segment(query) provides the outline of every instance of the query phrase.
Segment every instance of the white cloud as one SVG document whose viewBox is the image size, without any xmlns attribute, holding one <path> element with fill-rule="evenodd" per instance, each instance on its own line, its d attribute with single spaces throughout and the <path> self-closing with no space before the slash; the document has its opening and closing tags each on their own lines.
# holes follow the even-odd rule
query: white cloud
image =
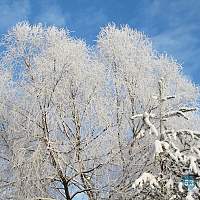
<svg viewBox="0 0 200 200">
<path fill-rule="evenodd" d="M 144 26 L 141 28 L 145 28 L 145 31 L 151 33 L 153 42 L 153 46 L 160 52 L 166 53 L 176 59 L 178 62 L 183 64 L 183 71 L 191 77 L 197 82 L 199 82 L 200 63 L 198 58 L 200 54 L 199 37 L 199 28 L 198 21 L 200 16 L 199 11 L 200 1 L 193 0 L 189 1 L 185 0 L 177 1 L 166 1 L 154 0 L 149 6 L 144 9 L 143 16 L 146 20 Z"/>
<path fill-rule="evenodd" d="M 172 30 L 162 32 L 151 39 L 153 39 L 153 44 L 158 51 L 164 52 L 173 57 L 177 59 L 179 63 L 182 63 L 184 67 L 184 71 L 191 77 L 192 77 L 197 80 L 197 76 L 199 73 L 199 62 L 198 58 L 200 54 L 200 49 L 198 45 L 199 41 L 198 37 L 195 37 L 197 36 L 191 33 L 199 28 L 195 25 L 189 25 L 186 27 L 184 23 L 183 26 L 179 25 L 179 27 Z"/>
<path fill-rule="evenodd" d="M 41 22 L 48 25 L 65 26 L 67 20 L 70 20 L 71 17 L 70 14 L 66 13 L 63 13 L 61 8 L 56 4 L 42 4 L 41 2 L 41 12 L 36 16 L 35 21 L 37 22 Z"/>
</svg>

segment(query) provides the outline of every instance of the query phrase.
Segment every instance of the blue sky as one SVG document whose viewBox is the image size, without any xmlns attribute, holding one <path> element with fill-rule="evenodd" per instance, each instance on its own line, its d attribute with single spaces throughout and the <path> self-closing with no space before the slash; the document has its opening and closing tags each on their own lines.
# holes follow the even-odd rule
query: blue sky
<svg viewBox="0 0 200 200">
<path fill-rule="evenodd" d="M 36 23 L 41 22 L 50 25 L 54 25 L 66 27 L 71 31 L 73 36 L 80 37 L 85 40 L 90 44 L 95 44 L 96 35 L 99 33 L 100 27 L 104 26 L 110 22 L 114 22 L 117 24 L 126 24 L 143 32 L 153 40 L 153 46 L 160 52 L 165 52 L 178 60 L 178 62 L 183 64 L 183 70 L 195 83 L 200 84 L 200 0 L 0 0 L 0 10 L 1 14 L 0 23 L 0 34 L 4 34 L 10 27 L 23 20 L 27 20 L 31 23 Z"/>
</svg>

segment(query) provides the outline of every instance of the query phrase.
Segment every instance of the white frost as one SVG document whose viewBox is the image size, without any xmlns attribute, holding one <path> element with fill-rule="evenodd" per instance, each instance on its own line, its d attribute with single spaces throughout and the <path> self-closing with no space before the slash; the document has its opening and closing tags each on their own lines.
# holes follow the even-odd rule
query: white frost
<svg viewBox="0 0 200 200">
<path fill-rule="evenodd" d="M 150 128 L 150 135 L 152 133 L 156 135 L 157 136 L 158 136 L 158 132 L 156 128 L 150 121 L 150 114 L 146 112 L 143 114 L 144 121 L 146 125 Z"/>
<path fill-rule="evenodd" d="M 141 176 L 137 179 L 136 180 L 133 184 L 132 187 L 134 188 L 138 187 L 142 188 L 144 184 L 147 184 L 145 183 L 149 182 L 151 188 L 159 187 L 159 185 L 156 179 L 152 174 L 144 172 Z"/>
<path fill-rule="evenodd" d="M 174 183 L 172 179 L 170 178 L 167 182 L 165 186 L 168 190 L 173 189 L 173 187 Z"/>
<path fill-rule="evenodd" d="M 181 182 L 180 181 L 178 185 L 178 189 L 182 194 L 184 192 L 183 187 L 183 183 Z"/>
<path fill-rule="evenodd" d="M 161 153 L 165 150 L 168 150 L 169 148 L 169 144 L 167 142 L 163 141 L 155 140 L 155 154 L 157 155 Z"/>
<path fill-rule="evenodd" d="M 186 200 L 195 200 L 192 196 L 193 192 L 191 191 L 190 191 L 187 193 Z"/>
<path fill-rule="evenodd" d="M 193 156 L 189 156 L 188 159 L 190 163 L 190 167 L 189 165 L 190 170 L 194 172 L 196 174 L 200 175 L 200 172 L 196 164 L 196 160 L 198 160 Z"/>
</svg>

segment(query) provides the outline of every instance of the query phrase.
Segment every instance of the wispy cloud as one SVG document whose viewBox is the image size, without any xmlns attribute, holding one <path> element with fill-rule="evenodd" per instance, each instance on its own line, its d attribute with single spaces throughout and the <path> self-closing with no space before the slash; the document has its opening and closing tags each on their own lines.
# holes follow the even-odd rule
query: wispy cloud
<svg viewBox="0 0 200 200">
<path fill-rule="evenodd" d="M 1 15 L 0 20 L 0 32 L 2 32 L 6 31 L 9 27 L 14 25 L 18 22 L 27 19 L 30 12 L 30 4 L 29 0 L 19 0 L 15 1 L 9 0 L 1 0 L 0 3 L 0 11 Z"/>
<path fill-rule="evenodd" d="M 41 22 L 50 25 L 65 26 L 67 20 L 70 20 L 70 15 L 66 13 L 63 12 L 59 4 L 53 3 L 50 1 L 43 1 L 45 2 L 41 2 L 40 7 L 41 5 L 40 11 L 35 17 L 34 21 L 39 22 Z"/>
<path fill-rule="evenodd" d="M 36 15 L 34 17 L 34 22 L 41 22 L 48 25 L 55 25 L 69 28 L 73 35 L 77 36 L 87 40 L 90 42 L 94 40 L 96 35 L 100 29 L 100 27 L 106 24 L 107 22 L 107 17 L 103 10 L 93 5 L 88 4 L 81 7 L 71 8 L 70 10 L 70 5 L 72 5 L 72 3 L 65 3 L 65 5 L 58 4 L 56 1 L 45 1 L 41 3 L 40 4 L 40 8 Z M 86 1 L 84 2 L 88 2 L 90 1 Z"/>
<path fill-rule="evenodd" d="M 199 37 L 200 27 L 198 22 L 200 19 L 200 15 L 199 11 L 200 7 L 200 1 L 196 0 L 192 0 L 188 1 L 187 0 L 167 1 L 154 0 L 153 2 L 146 7 L 143 7 L 143 12 L 140 12 L 144 19 L 141 23 L 143 23 L 142 26 L 147 33 L 152 37 L 154 46 L 158 51 L 167 53 L 168 55 L 172 56 L 178 60 L 178 62 L 183 64 L 183 70 L 191 77 L 197 82 L 199 82 L 200 63 L 198 58 L 200 54 L 200 42 Z"/>
</svg>

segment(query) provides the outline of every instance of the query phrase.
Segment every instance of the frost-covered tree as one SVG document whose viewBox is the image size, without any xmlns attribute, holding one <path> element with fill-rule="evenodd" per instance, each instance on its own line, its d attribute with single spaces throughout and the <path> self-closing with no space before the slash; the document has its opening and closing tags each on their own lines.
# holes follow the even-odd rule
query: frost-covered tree
<svg viewBox="0 0 200 200">
<path fill-rule="evenodd" d="M 200 176 L 199 162 L 200 156 L 199 144 L 200 134 L 195 124 L 199 122 L 199 116 L 185 114 L 196 110 L 195 108 L 185 107 L 178 107 L 177 110 L 169 110 L 169 106 L 164 105 L 176 97 L 174 96 L 166 96 L 164 89 L 164 79 L 161 79 L 158 84 L 159 90 L 159 95 L 153 97 L 157 103 L 155 109 L 158 109 L 157 115 L 146 112 L 143 114 L 132 116 L 132 119 L 138 118 L 142 118 L 150 134 L 154 134 L 156 135 L 154 155 L 154 163 L 156 170 L 153 174 L 149 171 L 144 173 L 137 179 L 135 181 L 132 186 L 138 192 L 135 199 L 156 199 L 154 198 L 163 199 L 183 199 L 185 198 L 189 200 L 195 199 L 199 199 L 199 182 L 197 181 L 195 187 L 188 191 L 188 188 L 184 186 L 184 182 L 181 180 L 183 176 L 191 174 L 196 177 Z M 158 125 L 158 128 L 154 125 L 156 121 Z M 144 131 L 141 136 L 142 138 L 144 135 Z M 154 123 L 151 123 L 154 119 Z"/>
<path fill-rule="evenodd" d="M 165 127 L 177 130 L 192 129 L 199 131 L 198 123 L 185 119 L 174 122 L 174 118 L 168 118 L 176 115 L 180 116 L 188 110 L 181 110 L 185 108 L 197 106 L 198 90 L 181 72 L 181 67 L 174 61 L 166 56 L 157 54 L 152 48 L 150 41 L 141 33 L 126 27 L 119 29 L 112 25 L 103 29 L 99 35 L 98 46 L 102 62 L 106 65 L 108 87 L 113 95 L 108 102 L 112 102 L 110 108 L 116 118 L 112 118 L 118 123 L 118 129 L 116 132 L 120 154 L 121 161 L 117 168 L 118 172 L 117 180 L 113 185 L 111 191 L 113 191 L 111 199 L 147 199 L 139 192 L 139 198 L 132 188 L 132 183 L 144 173 L 148 172 L 157 173 L 160 168 L 158 162 L 155 167 L 154 155 L 155 150 L 154 143 L 160 140 L 160 132 L 164 131 Z M 170 116 L 166 117 L 168 121 L 163 124 L 163 120 L 164 114 L 174 110 L 176 111 Z M 158 83 L 162 76 L 165 86 L 162 92 Z M 198 115 L 192 115 L 191 118 L 198 120 Z M 149 198 L 154 199 L 154 195 Z M 152 134 L 148 134 L 149 130 Z M 148 190 L 152 191 L 152 187 Z M 160 200 L 163 197 L 159 196 Z M 132 119 L 130 116 L 134 116 Z"/>
<path fill-rule="evenodd" d="M 114 25 L 109 25 L 101 30 L 98 38 L 96 47 L 91 48 L 81 40 L 72 38 L 67 30 L 50 27 L 45 27 L 40 24 L 32 26 L 27 23 L 19 23 L 3 37 L 2 42 L 4 51 L 1 56 L 1 87 L 0 107 L 1 117 L 1 136 L 0 143 L 1 147 L 0 162 L 2 166 L 0 173 L 0 198 L 5 199 L 27 200 L 34 199 L 65 199 L 69 200 L 82 198 L 91 200 L 98 199 L 122 200 L 135 199 L 165 199 L 174 195 L 180 199 L 186 197 L 187 190 L 179 184 L 181 176 L 189 170 L 199 176 L 199 145 L 198 141 L 199 117 L 197 112 L 198 88 L 191 83 L 181 72 L 181 66 L 171 59 L 154 51 L 149 39 L 139 32 L 131 29 L 127 26 L 118 28 Z M 138 186 L 142 187 L 138 191 Z"/>
<path fill-rule="evenodd" d="M 13 74 L 12 87 L 12 96 L 7 101 L 5 105 L 9 111 L 7 118 L 8 127 L 2 134 L 3 137 L 7 136 L 11 152 L 10 159 L 13 180 L 12 199 L 29 199 L 44 198 L 67 199 L 74 199 L 80 194 L 84 194 L 90 199 L 96 199 L 98 195 L 98 186 L 95 180 L 97 170 L 100 169 L 105 161 L 104 157 L 108 150 L 100 151 L 96 143 L 99 136 L 103 133 L 111 126 L 106 119 L 106 114 L 102 105 L 104 104 L 101 94 L 103 81 L 101 73 L 101 65 L 89 52 L 89 50 L 84 42 L 71 38 L 67 31 L 53 27 L 43 27 L 40 25 L 32 26 L 26 23 L 20 23 L 9 32 L 3 39 L 3 44 L 6 49 L 1 60 L 1 65 Z"/>
</svg>

